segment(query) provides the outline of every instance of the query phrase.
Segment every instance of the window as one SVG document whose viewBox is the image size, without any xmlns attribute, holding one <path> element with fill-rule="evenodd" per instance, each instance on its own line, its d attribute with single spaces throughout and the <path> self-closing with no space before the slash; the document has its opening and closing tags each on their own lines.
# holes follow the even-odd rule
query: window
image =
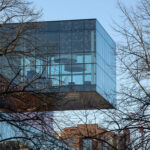
<svg viewBox="0 0 150 150">
<path fill-rule="evenodd" d="M 59 73 L 59 65 L 52 65 L 51 67 L 51 71 L 50 75 L 58 75 Z"/>
<path fill-rule="evenodd" d="M 104 141 L 108 142 L 107 141 L 107 137 L 104 137 Z"/>
<path fill-rule="evenodd" d="M 76 56 L 76 63 L 83 63 L 83 54 L 81 53 L 82 54 L 79 53 L 75 54 L 75 52 L 72 56 L 76 55 L 74 56 Z M 75 61 L 74 57 L 72 57 L 72 63 L 74 63 Z"/>
<path fill-rule="evenodd" d="M 112 142 L 113 140 L 112 136 L 111 138 L 110 136 L 109 141 Z"/>
<path fill-rule="evenodd" d="M 72 144 L 75 144 L 75 138 L 72 138 Z"/>
<path fill-rule="evenodd" d="M 56 76 L 51 76 L 51 79 L 50 77 L 52 84 L 52 86 L 59 86 L 59 76 L 54 75 Z"/>
<path fill-rule="evenodd" d="M 73 21 L 72 24 L 72 30 L 83 30 L 84 28 L 84 21 Z"/>
<path fill-rule="evenodd" d="M 61 80 L 60 78 L 61 85 L 68 85 L 71 81 L 71 76 L 67 75 L 69 76 L 65 75 L 67 76 L 60 76 Z"/>
<path fill-rule="evenodd" d="M 84 35 L 85 33 L 84 37 L 85 35 L 84 39 L 85 37 L 84 42 L 84 48 L 85 52 L 88 52 L 95 51 L 95 47 L 94 43 L 95 45 L 94 39 L 95 41 L 95 31 L 90 30 L 92 31 L 86 30 L 85 31 Z"/>
<path fill-rule="evenodd" d="M 99 145 L 99 150 L 103 150 L 103 144 L 101 142 Z"/>
<path fill-rule="evenodd" d="M 84 48 L 83 43 L 84 36 L 83 31 L 75 31 L 77 32 L 72 32 L 72 52 L 83 52 Z"/>
<path fill-rule="evenodd" d="M 109 150 L 113 150 L 113 146 L 111 144 L 109 147 Z"/>
<path fill-rule="evenodd" d="M 71 32 L 60 32 L 60 53 L 71 53 Z"/>
<path fill-rule="evenodd" d="M 73 75 L 73 83 L 75 83 L 77 85 L 83 85 L 83 75 Z"/>
<path fill-rule="evenodd" d="M 70 138 L 67 138 L 67 144 L 70 144 Z"/>
<path fill-rule="evenodd" d="M 89 53 L 85 55 L 85 63 L 95 63 L 95 53 L 90 53 L 89 55 Z"/>
<path fill-rule="evenodd" d="M 104 146 L 104 150 L 108 150 L 108 145 L 106 143 Z"/>
<path fill-rule="evenodd" d="M 83 150 L 92 150 L 92 139 L 83 139 Z"/>
</svg>

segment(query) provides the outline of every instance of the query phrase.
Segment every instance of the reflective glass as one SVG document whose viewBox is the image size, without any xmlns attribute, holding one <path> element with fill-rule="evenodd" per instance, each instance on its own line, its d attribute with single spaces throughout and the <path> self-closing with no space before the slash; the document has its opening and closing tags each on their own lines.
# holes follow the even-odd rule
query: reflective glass
<svg viewBox="0 0 150 150">
<path fill-rule="evenodd" d="M 95 51 L 95 31 L 93 30 L 89 31 L 91 30 L 85 30 L 84 35 L 84 39 L 85 37 L 84 42 L 84 48 L 85 52 L 94 51 Z"/>
<path fill-rule="evenodd" d="M 85 29 L 95 29 L 96 28 L 96 24 L 95 20 L 85 20 Z"/>
<path fill-rule="evenodd" d="M 74 56 L 68 53 L 66 54 L 60 54 L 59 56 L 59 63 L 62 64 L 69 64 L 67 65 L 71 64 L 71 60 L 73 57 L 71 56 Z M 58 56 L 55 56 L 55 60 L 57 60 L 58 62 Z"/>
<path fill-rule="evenodd" d="M 42 70 L 42 66 L 41 65 L 37 65 L 36 68 L 36 72 L 39 74 L 41 74 L 43 69 Z"/>
<path fill-rule="evenodd" d="M 93 149 L 92 146 L 93 144 L 92 139 L 83 139 L 83 150 L 92 150 Z"/>
<path fill-rule="evenodd" d="M 115 106 L 116 96 L 116 67 L 115 48 L 115 44 L 111 38 L 104 29 L 98 22 L 96 25 L 97 26 L 96 37 L 96 64 L 97 62 L 96 69 L 96 75 L 97 83 L 96 88 L 99 93 L 100 94 L 112 104 Z"/>
<path fill-rule="evenodd" d="M 83 63 L 83 59 L 84 55 L 83 53 L 73 53 L 72 56 L 72 64 L 77 63 Z"/>
<path fill-rule="evenodd" d="M 77 85 L 83 85 L 83 75 L 75 75 L 71 76 L 73 77 L 73 83 Z"/>
<path fill-rule="evenodd" d="M 60 23 L 58 22 L 46 22 L 48 32 L 49 31 L 54 31 L 52 32 L 56 31 L 59 31 L 60 29 Z"/>
<path fill-rule="evenodd" d="M 52 65 L 51 68 L 51 75 L 58 75 L 59 73 L 59 65 Z"/>
<path fill-rule="evenodd" d="M 72 24 L 72 22 L 70 21 L 64 21 L 60 22 L 60 30 L 63 31 L 71 30 Z"/>
<path fill-rule="evenodd" d="M 85 75 L 85 82 L 89 81 L 87 82 L 91 83 L 92 79 L 92 76 L 90 75 Z"/>
<path fill-rule="evenodd" d="M 84 40 L 84 32 L 82 31 L 78 31 L 74 32 L 73 30 L 72 35 L 72 52 L 83 52 L 84 48 L 83 42 Z"/>
<path fill-rule="evenodd" d="M 52 86 L 53 87 L 60 85 L 60 86 L 71 85 L 79 85 L 84 87 L 89 84 L 96 85 L 96 91 L 111 103 L 115 104 L 116 93 L 112 92 L 116 90 L 116 68 L 115 47 L 115 43 L 100 24 L 94 19 L 88 19 L 84 20 L 59 21 L 49 22 L 45 22 L 41 23 L 42 27 L 38 30 L 33 31 L 34 38 L 26 36 L 22 37 L 27 40 L 19 41 L 24 44 L 23 48 L 18 46 L 15 50 L 22 50 L 31 54 L 30 57 L 20 58 L 14 56 L 14 60 L 10 59 L 11 63 L 14 64 L 15 69 L 10 68 L 8 62 L 7 58 L 0 58 L 1 64 L 3 64 L 0 68 L 0 73 L 7 74 L 6 76 L 12 77 L 14 69 L 16 71 L 21 67 L 21 75 L 28 79 L 33 77 L 33 76 L 42 74 L 42 78 L 51 78 Z M 88 86 L 88 91 L 93 90 L 92 86 Z M 80 91 L 83 87 L 75 89 Z"/>
<path fill-rule="evenodd" d="M 84 21 L 72 21 L 72 30 L 84 30 Z"/>
<path fill-rule="evenodd" d="M 95 53 L 88 53 L 86 54 L 85 54 L 84 58 L 85 56 L 85 63 L 96 63 L 95 57 Z"/>
<path fill-rule="evenodd" d="M 50 62 L 51 65 L 55 65 L 59 63 L 59 54 L 56 54 L 56 55 L 49 58 Z"/>
<path fill-rule="evenodd" d="M 59 86 L 59 80 L 60 82 L 59 77 L 60 76 L 58 76 L 54 75 L 56 76 L 51 76 L 51 78 L 50 78 L 52 82 L 52 86 Z"/>
<path fill-rule="evenodd" d="M 59 33 L 57 32 L 49 32 L 48 31 L 47 36 L 44 40 L 43 38 L 42 41 L 46 41 L 46 45 L 44 45 L 45 48 L 49 48 L 51 50 L 47 52 L 52 53 L 58 53 L 59 51 Z"/>
<path fill-rule="evenodd" d="M 71 76 L 67 75 L 69 76 L 61 76 L 61 80 L 59 81 L 61 81 L 61 85 L 69 85 L 67 84 L 71 83 Z"/>
<path fill-rule="evenodd" d="M 101 142 L 99 145 L 99 150 L 103 150 L 103 144 Z"/>
<path fill-rule="evenodd" d="M 60 32 L 60 52 L 63 53 L 71 53 L 71 32 Z"/>
<path fill-rule="evenodd" d="M 71 65 L 60 65 L 60 74 L 64 74 L 63 75 L 67 74 L 71 74 Z"/>
<path fill-rule="evenodd" d="M 79 74 L 80 72 L 80 74 L 84 72 L 85 70 L 85 68 L 83 64 L 79 64 L 75 63 L 77 64 L 72 64 L 71 68 L 72 68 L 71 72 L 72 70 L 72 74 Z"/>
</svg>

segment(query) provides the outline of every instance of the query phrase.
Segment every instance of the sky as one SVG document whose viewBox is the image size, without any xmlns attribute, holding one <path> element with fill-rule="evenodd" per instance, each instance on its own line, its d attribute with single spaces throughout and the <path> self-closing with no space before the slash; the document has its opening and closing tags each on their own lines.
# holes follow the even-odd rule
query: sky
<svg viewBox="0 0 150 150">
<path fill-rule="evenodd" d="M 43 16 L 39 19 L 42 21 L 64 20 L 81 19 L 94 18 L 98 19 L 98 20 L 110 35 L 116 42 L 118 39 L 114 33 L 114 32 L 112 29 L 113 24 L 113 20 L 117 21 L 115 22 L 120 22 L 121 16 L 119 8 L 118 10 L 117 2 L 118 0 L 32 0 L 33 2 L 34 7 L 38 9 L 42 9 Z M 129 7 L 130 7 L 135 4 L 138 0 L 120 0 L 122 2 Z"/>
</svg>

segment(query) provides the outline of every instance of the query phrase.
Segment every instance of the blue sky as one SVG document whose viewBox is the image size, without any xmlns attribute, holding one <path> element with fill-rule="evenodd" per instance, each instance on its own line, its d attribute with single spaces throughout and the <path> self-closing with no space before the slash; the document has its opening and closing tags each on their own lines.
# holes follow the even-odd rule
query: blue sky
<svg viewBox="0 0 150 150">
<path fill-rule="evenodd" d="M 40 20 L 44 21 L 59 20 L 79 19 L 90 18 L 97 18 L 102 25 L 115 41 L 117 41 L 118 38 L 115 35 L 111 27 L 113 25 L 113 21 L 112 20 L 119 22 L 120 20 L 121 15 L 117 5 L 117 0 L 32 0 L 35 7 L 35 8 L 44 10 L 43 11 L 43 15 Z M 131 7 L 129 6 L 135 5 L 133 4 L 139 0 L 119 0 L 124 3 L 128 6 Z"/>
</svg>

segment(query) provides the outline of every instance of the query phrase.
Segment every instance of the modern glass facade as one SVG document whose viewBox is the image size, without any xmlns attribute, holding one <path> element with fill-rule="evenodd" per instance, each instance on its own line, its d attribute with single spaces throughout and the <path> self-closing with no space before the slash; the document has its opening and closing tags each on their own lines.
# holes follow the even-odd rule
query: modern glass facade
<svg viewBox="0 0 150 150">
<path fill-rule="evenodd" d="M 116 46 L 114 42 L 111 38 L 98 21 L 96 23 L 96 91 L 112 104 L 115 106 L 116 104 L 116 59 L 115 54 Z"/>
<path fill-rule="evenodd" d="M 30 51 L 30 55 L 17 56 L 15 55 L 13 56 L 1 57 L 1 61 L 5 62 L 1 68 L 1 74 L 4 74 L 10 78 L 13 74 L 11 70 L 13 68 L 13 72 L 17 73 L 20 69 L 19 77 L 17 79 L 16 83 L 21 83 L 21 84 L 32 81 L 36 78 L 38 79 L 31 83 L 30 88 L 39 89 L 41 90 L 42 86 L 45 92 L 86 92 L 90 91 L 92 92 L 96 92 L 113 105 L 115 105 L 116 96 L 115 95 L 116 84 L 115 49 L 115 44 L 113 41 L 96 19 L 86 19 L 82 20 L 55 21 L 43 22 L 39 23 L 39 28 L 31 31 L 33 35 L 26 38 L 29 40 L 22 40 L 24 46 L 20 49 L 24 52 Z M 11 68 L 9 67 L 9 63 L 13 64 Z M 32 40 L 32 45 L 28 42 Z M 19 46 L 15 48 L 18 50 L 20 47 Z"/>
</svg>

